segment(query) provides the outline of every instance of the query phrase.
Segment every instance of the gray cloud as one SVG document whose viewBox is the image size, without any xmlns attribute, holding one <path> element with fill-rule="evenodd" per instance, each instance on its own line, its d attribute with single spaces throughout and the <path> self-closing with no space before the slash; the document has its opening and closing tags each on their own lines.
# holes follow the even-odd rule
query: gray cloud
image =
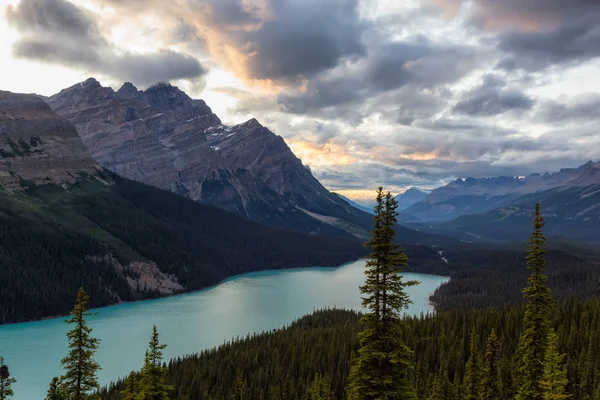
<svg viewBox="0 0 600 400">
<path fill-rule="evenodd" d="M 346 63 L 333 70 L 325 72 L 309 81 L 306 93 L 282 93 L 277 100 L 286 111 L 299 114 L 318 113 L 330 114 L 334 107 L 348 107 L 353 104 L 363 103 L 369 98 L 407 86 L 422 88 L 430 88 L 458 80 L 478 65 L 478 55 L 476 50 L 467 46 L 449 45 L 443 46 L 437 45 L 422 37 L 418 37 L 411 41 L 383 43 L 376 48 L 371 49 L 368 57 L 355 63 Z M 404 115 L 400 109 L 399 120 L 409 121 L 413 117 Z"/>
<path fill-rule="evenodd" d="M 575 123 L 579 124 L 586 121 L 596 121 L 600 120 L 600 93 L 588 93 L 579 95 L 565 102 L 551 101 L 546 101 L 540 105 L 536 111 L 536 118 L 542 122 L 551 123 Z"/>
<path fill-rule="evenodd" d="M 22 35 L 13 45 L 13 54 L 17 57 L 70 66 L 106 75 L 122 81 L 129 81 L 142 86 L 148 86 L 157 82 L 179 79 L 201 79 L 206 73 L 205 68 L 194 57 L 169 50 L 160 50 L 155 53 L 138 54 L 132 53 L 120 53 L 102 35 L 92 15 L 69 2 L 64 0 L 22 0 L 16 7 L 9 6 L 7 10 L 7 20 Z"/>
<path fill-rule="evenodd" d="M 600 56 L 600 3 L 596 0 L 472 0 L 471 13 L 471 22 L 482 29 L 490 31 L 499 31 L 498 40 L 498 48 L 510 55 L 497 66 L 510 71 L 520 69 L 535 71 L 557 64 L 571 64 L 584 61 Z M 465 4 L 467 0 L 436 0 L 437 3 L 449 11 L 456 12 L 461 4 Z"/>
<path fill-rule="evenodd" d="M 596 12 L 565 23 L 553 29 L 537 32 L 508 32 L 499 36 L 499 48 L 504 51 L 513 55 L 509 60 L 505 61 L 505 65 L 534 71 L 542 69 L 555 64 L 571 64 L 589 60 L 600 56 L 600 5 Z"/>
<path fill-rule="evenodd" d="M 189 25 L 201 25 L 204 29 L 200 32 L 194 32 L 195 36 L 205 40 L 213 50 L 213 56 L 221 59 L 223 63 L 243 70 L 246 78 L 268 80 L 281 84 L 299 85 L 303 78 L 309 78 L 320 72 L 335 67 L 344 58 L 364 56 L 366 50 L 361 38 L 369 26 L 359 18 L 359 0 L 338 0 L 332 1 L 310 0 L 301 1 L 289 0 L 266 0 L 250 2 L 246 0 L 182 0 L 176 5 L 160 0 L 104 0 L 113 5 L 126 8 L 130 13 L 141 7 L 163 8 Z M 240 53 L 235 55 L 221 51 L 226 47 Z M 194 40 L 187 29 L 187 40 Z M 180 32 L 173 32 L 180 38 Z"/>
<path fill-rule="evenodd" d="M 491 116 L 501 114 L 510 111 L 523 111 L 531 109 L 535 102 L 529 97 L 523 93 L 515 89 L 509 89 L 505 88 L 505 82 L 501 79 L 492 75 L 486 75 L 482 84 L 466 93 L 463 99 L 456 104 L 453 109 L 454 112 L 474 116 Z"/>
<path fill-rule="evenodd" d="M 301 77 L 311 77 L 318 72 L 335 67 L 342 58 L 350 56 L 361 56 L 365 54 L 365 48 L 361 40 L 365 25 L 358 20 L 358 0 L 345 0 L 324 2 L 320 0 L 294 1 L 279 0 L 271 2 L 271 12 L 275 14 L 254 31 L 233 35 L 238 45 L 243 44 L 244 50 L 248 56 L 248 69 L 252 77 L 260 79 L 271 79 L 277 81 L 293 81 Z"/>
</svg>

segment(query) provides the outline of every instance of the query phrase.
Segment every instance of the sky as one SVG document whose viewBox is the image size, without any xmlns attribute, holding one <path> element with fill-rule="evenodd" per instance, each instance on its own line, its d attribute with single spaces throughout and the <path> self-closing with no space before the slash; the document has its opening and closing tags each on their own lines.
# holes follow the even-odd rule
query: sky
<svg viewBox="0 0 600 400">
<path fill-rule="evenodd" d="M 130 0 L 0 0 L 0 90 L 50 95 L 92 76 L 117 90 L 127 80 L 142 90 L 160 81 L 170 81 L 195 98 L 202 98 L 226 124 L 237 124 L 254 117 L 285 140 L 300 159 L 326 187 L 358 201 L 373 197 L 373 189 L 380 185 L 399 193 L 411 186 L 433 188 L 467 176 L 519 176 L 577 166 L 600 157 L 600 1 L 594 0 Z"/>
</svg>

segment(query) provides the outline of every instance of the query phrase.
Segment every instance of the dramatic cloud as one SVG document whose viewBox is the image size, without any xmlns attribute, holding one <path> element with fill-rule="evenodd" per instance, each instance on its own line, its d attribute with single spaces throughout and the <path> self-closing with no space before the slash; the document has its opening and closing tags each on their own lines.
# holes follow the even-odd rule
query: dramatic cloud
<svg viewBox="0 0 600 400">
<path fill-rule="evenodd" d="M 437 85 L 454 82 L 472 70 L 477 64 L 477 52 L 468 46 L 451 45 L 439 46 L 422 37 L 418 37 L 414 40 L 410 41 L 384 43 L 379 47 L 371 50 L 369 57 L 353 63 L 345 63 L 334 69 L 323 73 L 308 82 L 306 89 L 300 92 L 281 93 L 279 102 L 287 112 L 302 114 L 321 112 L 337 106 L 347 107 L 356 103 L 363 103 L 366 99 L 410 85 L 421 88 L 431 88 Z M 398 118 L 402 119 L 405 115 L 399 114 Z"/>
<path fill-rule="evenodd" d="M 338 0 L 332 1 L 310 0 L 264 0 L 258 1 L 236 0 L 183 0 L 174 5 L 169 2 L 153 0 L 105 0 L 116 7 L 123 7 L 132 12 L 141 8 L 167 9 L 169 14 L 175 15 L 189 27 L 194 27 L 194 34 L 206 42 L 211 54 L 224 65 L 232 69 L 244 79 L 271 81 L 279 84 L 296 85 L 319 72 L 335 67 L 344 58 L 365 55 L 365 47 L 362 42 L 362 36 L 368 26 L 360 20 L 358 12 L 358 0 Z M 185 33 L 190 35 L 189 28 Z"/>
<path fill-rule="evenodd" d="M 472 4 L 463 0 L 434 0 L 451 14 L 456 14 L 461 6 L 469 8 L 472 22 L 485 30 L 500 32 L 498 39 L 498 48 L 511 55 L 499 64 L 500 67 L 510 70 L 518 68 L 534 71 L 546 68 L 557 63 L 576 63 L 600 56 L 600 3 L 596 0 L 472 0 Z"/>
<path fill-rule="evenodd" d="M 181 80 L 192 96 L 204 97 L 225 122 L 236 123 L 255 117 L 286 140 L 292 149 L 328 188 L 357 192 L 382 184 L 395 191 L 414 185 L 431 188 L 465 176 L 523 175 L 572 167 L 600 156 L 600 81 L 596 78 L 600 60 L 600 0 L 588 0 L 326 0 L 22 0 L 6 10 L 6 20 L 17 36 L 10 42 L 13 57 L 36 60 L 146 86 L 161 80 Z"/>
<path fill-rule="evenodd" d="M 170 50 L 160 50 L 155 53 L 135 53 L 118 51 L 101 33 L 92 14 L 64 0 L 22 0 L 16 7 L 7 7 L 7 21 L 23 35 L 13 46 L 13 54 L 17 57 L 81 68 L 105 75 L 121 81 L 130 81 L 142 86 L 148 86 L 160 81 L 166 81 L 180 79 L 199 79 L 206 74 L 205 68 L 193 57 Z"/>
<path fill-rule="evenodd" d="M 453 110 L 458 113 L 476 116 L 491 116 L 501 114 L 508 111 L 524 111 L 532 108 L 534 101 L 523 93 L 515 89 L 509 89 L 505 88 L 505 82 L 501 79 L 492 75 L 487 75 L 481 85 L 469 91 L 461 101 L 454 106 Z"/>
</svg>

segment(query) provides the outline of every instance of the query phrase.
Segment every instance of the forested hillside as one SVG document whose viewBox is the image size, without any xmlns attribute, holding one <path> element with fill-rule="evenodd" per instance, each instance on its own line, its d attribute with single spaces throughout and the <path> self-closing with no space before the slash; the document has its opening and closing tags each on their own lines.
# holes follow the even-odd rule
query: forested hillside
<svg viewBox="0 0 600 400">
<path fill-rule="evenodd" d="M 525 285 L 528 273 L 525 267 L 526 251 L 525 243 L 497 244 L 476 244 L 463 243 L 450 246 L 437 247 L 449 263 L 425 262 L 410 264 L 410 272 L 428 273 L 452 277 L 450 281 L 443 285 L 432 295 L 431 300 L 441 309 L 460 307 L 474 307 L 478 308 L 492 306 L 500 307 L 510 304 L 520 303 L 522 299 L 522 289 Z M 560 240 L 549 241 L 546 257 L 548 264 L 548 285 L 556 297 L 560 298 L 573 296 L 583 299 L 593 296 L 600 296 L 600 253 L 596 248 L 579 243 Z"/>
<path fill-rule="evenodd" d="M 173 360 L 169 365 L 167 381 L 175 387 L 174 399 L 229 399 L 240 384 L 249 399 L 306 399 L 307 390 L 317 374 L 330 375 L 335 399 L 344 399 L 350 359 L 357 346 L 356 336 L 359 330 L 359 315 L 353 312 L 338 310 L 324 310 L 300 319 L 287 328 L 239 339 L 215 349 L 208 350 L 195 355 Z M 523 306 L 513 306 L 498 309 L 490 308 L 477 310 L 462 308 L 447 310 L 431 315 L 406 319 L 406 331 L 404 338 L 408 346 L 414 350 L 418 399 L 463 400 L 464 396 L 462 389 L 466 363 L 469 357 L 470 339 L 473 327 L 479 339 L 476 348 L 483 355 L 487 339 L 493 328 L 498 336 L 500 355 L 498 365 L 502 390 L 501 399 L 513 399 L 517 374 L 514 357 L 522 326 Z M 582 302 L 572 299 L 559 302 L 553 316 L 552 325 L 558 333 L 560 351 L 567 354 L 566 361 L 569 383 L 568 391 L 574 400 L 592 399 L 599 395 L 600 373 L 600 300 L 594 298 Z M 120 384 L 102 393 L 102 399 L 118 400 Z M 243 377 L 235 381 L 238 373 Z"/>
<path fill-rule="evenodd" d="M 172 193 L 154 188 L 107 173 L 98 177 L 88 176 L 71 185 L 31 185 L 23 181 L 24 191 L 14 192 L 0 191 L 0 264 L 3 270 L 0 285 L 0 323 L 23 321 L 65 314 L 72 305 L 72 293 L 84 286 L 92 298 L 91 306 L 96 307 L 118 302 L 165 295 L 206 287 L 232 275 L 258 270 L 320 265 L 330 266 L 357 259 L 366 253 L 358 239 L 318 237 L 260 225 L 213 207 L 200 204 Z"/>
</svg>

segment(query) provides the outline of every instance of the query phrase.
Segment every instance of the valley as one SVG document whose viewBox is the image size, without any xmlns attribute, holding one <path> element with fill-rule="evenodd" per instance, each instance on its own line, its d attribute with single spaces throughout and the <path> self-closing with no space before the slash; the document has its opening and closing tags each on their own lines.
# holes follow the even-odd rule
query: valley
<svg viewBox="0 0 600 400">
<path fill-rule="evenodd" d="M 333 307 L 362 310 L 358 289 L 363 279 L 364 261 L 356 261 L 337 268 L 316 267 L 303 269 L 259 272 L 232 277 L 211 288 L 170 298 L 118 305 L 96 309 L 98 314 L 90 318 L 90 326 L 102 341 L 97 357 L 103 368 L 100 374 L 101 384 L 105 385 L 140 368 L 148 331 L 154 323 L 161 332 L 161 336 L 169 345 L 165 354 L 167 359 L 180 357 L 217 346 L 232 339 L 279 328 L 316 309 Z M 41 399 L 66 347 L 64 336 L 66 328 L 62 318 L 45 321 L 0 326 L 0 343 L 13 343 L 9 348 L 0 347 L 7 363 L 19 381 L 15 388 L 21 399 Z M 447 279 L 443 277 L 408 273 L 406 279 L 418 279 L 422 283 L 408 292 L 414 302 L 407 312 L 412 315 L 433 310 L 427 297 Z"/>
</svg>

